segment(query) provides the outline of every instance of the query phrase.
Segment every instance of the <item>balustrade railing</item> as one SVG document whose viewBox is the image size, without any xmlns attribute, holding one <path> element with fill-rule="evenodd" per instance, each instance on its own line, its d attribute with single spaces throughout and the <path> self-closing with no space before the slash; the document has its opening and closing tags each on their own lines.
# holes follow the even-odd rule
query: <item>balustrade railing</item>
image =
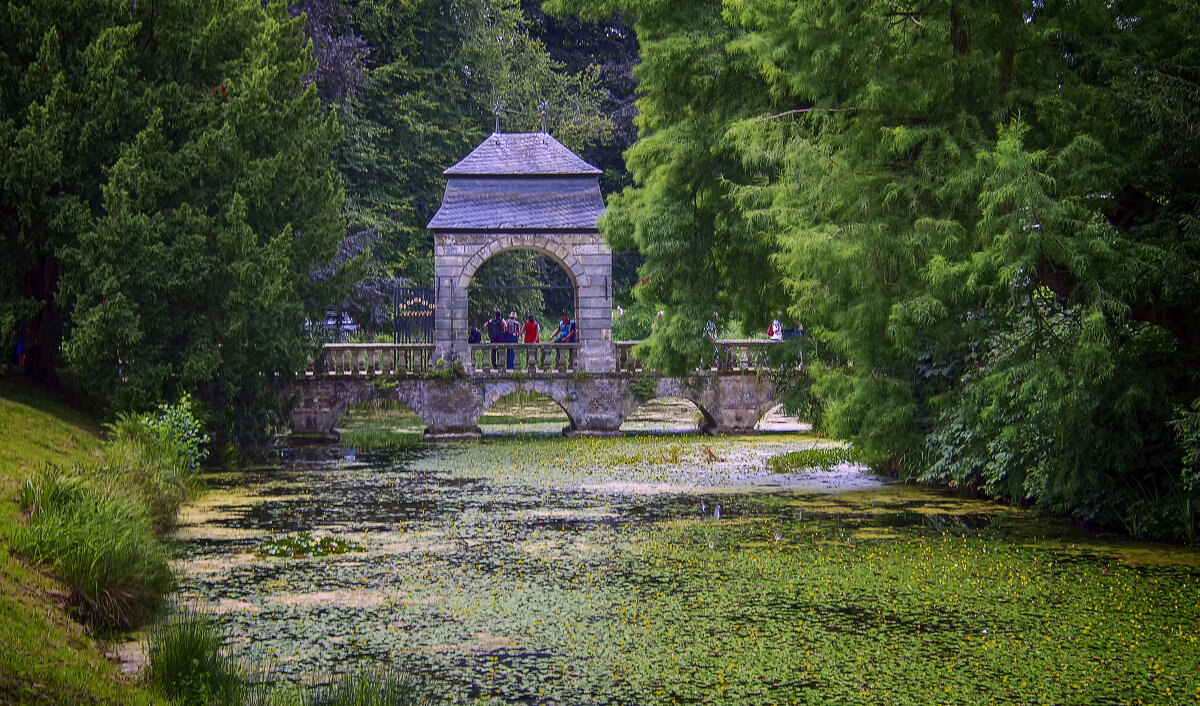
<svg viewBox="0 0 1200 706">
<path fill-rule="evenodd" d="M 576 370 L 576 358 L 581 344 L 575 343 L 487 343 L 470 345 L 470 353 L 476 372 L 483 374 L 505 374 L 509 371 L 508 362 L 508 351 L 513 350 L 513 364 L 511 370 L 529 373 L 573 372 Z"/>
<path fill-rule="evenodd" d="M 321 354 L 307 367 L 306 374 L 312 376 L 396 376 L 425 374 L 434 371 L 433 344 L 331 344 L 325 344 Z"/>
<path fill-rule="evenodd" d="M 321 353 L 305 370 L 306 376 L 355 376 L 359 377 L 421 375 L 436 372 L 436 362 L 433 358 L 435 344 L 351 344 L 331 343 L 325 345 Z M 513 370 L 528 374 L 574 373 L 577 369 L 578 343 L 485 343 L 469 345 L 472 367 L 477 375 L 504 375 L 509 373 L 508 351 L 513 350 Z M 772 342 L 755 339 L 721 340 L 713 346 L 713 353 L 702 360 L 698 370 L 722 373 L 741 373 L 781 367 L 787 363 L 771 360 Z M 645 373 L 643 361 L 633 355 L 633 348 L 641 341 L 617 341 L 616 346 L 616 373 Z"/>
<path fill-rule="evenodd" d="M 713 353 L 703 358 L 697 370 L 701 371 L 736 372 L 750 372 L 781 367 L 781 362 L 772 363 L 770 355 L 776 343 L 760 339 L 722 339 L 713 345 Z M 633 348 L 642 341 L 616 341 L 617 372 L 633 373 L 644 372 L 644 362 L 633 355 Z"/>
</svg>

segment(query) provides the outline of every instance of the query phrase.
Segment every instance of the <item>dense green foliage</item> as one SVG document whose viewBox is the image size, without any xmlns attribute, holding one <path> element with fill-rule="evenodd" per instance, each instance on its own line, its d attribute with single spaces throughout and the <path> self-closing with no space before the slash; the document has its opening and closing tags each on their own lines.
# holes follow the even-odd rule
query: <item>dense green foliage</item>
<svg viewBox="0 0 1200 706">
<path fill-rule="evenodd" d="M 313 66 L 300 19 L 291 19 L 281 4 L 254 1 L 177 3 L 45 2 L 8 5 L 0 16 L 0 31 L 6 38 L 0 62 L 0 142 L 5 152 L 0 229 L 4 235 L 0 287 L 5 333 L 26 322 L 30 373 L 52 380 L 60 348 L 77 383 L 118 410 L 140 410 L 191 390 L 216 428 L 243 440 L 260 439 L 279 403 L 276 386 L 303 365 L 311 345 L 304 331 L 305 318 L 315 318 L 344 285 L 339 277 L 313 278 L 313 273 L 331 262 L 344 235 L 342 189 L 329 157 L 341 134 L 335 116 L 321 112 L 315 86 L 305 84 Z"/>
<path fill-rule="evenodd" d="M 176 405 L 164 405 L 155 413 L 137 417 L 123 416 L 113 428 L 103 464 L 79 465 L 67 470 L 51 464 L 28 477 L 21 491 L 20 504 L 29 514 L 28 522 L 15 534 L 14 547 L 25 556 L 49 567 L 69 589 L 71 602 L 92 624 L 102 627 L 127 627 L 141 623 L 155 613 L 164 595 L 174 587 L 174 579 L 160 535 L 173 526 L 177 509 L 191 491 L 202 452 L 196 449 L 199 425 L 186 402 Z"/>
<path fill-rule="evenodd" d="M 614 246 L 636 245 L 646 257 L 638 297 L 668 311 L 647 348 L 653 363 L 680 372 L 704 353 L 700 330 L 713 307 L 748 331 L 762 331 L 778 308 L 821 343 L 821 357 L 808 356 L 798 392 L 820 426 L 907 475 L 979 487 L 997 497 L 1034 503 L 1087 520 L 1123 524 L 1133 533 L 1193 539 L 1200 496 L 1180 472 L 1185 447 L 1171 422 L 1200 395 L 1200 309 L 1200 191 L 1195 117 L 1200 113 L 1200 52 L 1193 38 L 1200 7 L 1192 0 L 1109 3 L 1009 3 L 980 7 L 939 0 L 899 8 L 885 1 L 854 4 L 729 0 L 681 5 L 633 0 L 555 0 L 547 6 L 597 17 L 617 10 L 634 15 L 641 45 L 639 141 L 626 155 L 636 185 L 613 199 L 603 227 Z"/>
<path fill-rule="evenodd" d="M 0 380 L 0 503 L 0 617 L 0 702 L 8 703 L 34 703 L 58 706 L 98 703 L 161 705 L 162 696 L 131 681 L 105 655 L 107 647 L 83 631 L 62 600 L 68 593 L 64 586 L 14 551 L 14 543 L 25 529 L 29 517 L 17 504 L 26 479 L 42 470 L 49 459 L 62 466 L 91 465 L 103 459 L 104 445 L 99 426 L 39 386 Z"/>
<path fill-rule="evenodd" d="M 236 705 L 246 703 L 245 695 L 247 679 L 245 667 L 232 658 L 222 645 L 223 637 L 207 615 L 181 607 L 151 627 L 146 640 L 147 664 L 146 678 L 169 695 L 190 704 Z"/>
<path fill-rule="evenodd" d="M 44 471 L 30 477 L 21 496 L 21 503 L 30 513 L 30 521 L 13 544 L 17 550 L 34 561 L 51 567 L 55 574 L 70 590 L 70 600 L 92 624 L 102 627 L 128 627 L 142 622 L 154 613 L 166 593 L 174 587 L 174 580 L 163 546 L 157 541 L 145 508 L 125 494 L 122 487 L 100 490 L 76 476 L 66 474 L 57 467 L 47 466 Z"/>
</svg>

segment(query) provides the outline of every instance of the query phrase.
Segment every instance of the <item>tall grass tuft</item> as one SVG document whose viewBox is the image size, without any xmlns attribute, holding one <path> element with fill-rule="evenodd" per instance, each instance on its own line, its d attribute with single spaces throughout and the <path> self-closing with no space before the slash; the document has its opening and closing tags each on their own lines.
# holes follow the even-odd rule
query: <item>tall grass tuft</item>
<svg viewBox="0 0 1200 706">
<path fill-rule="evenodd" d="M 409 674 L 393 670 L 342 675 L 329 684 L 308 689 L 303 700 L 303 706 L 424 706 L 434 704 L 432 700 L 422 693 L 420 682 Z"/>
<path fill-rule="evenodd" d="M 150 628 L 147 640 L 148 678 L 168 695 L 185 703 L 224 705 L 240 704 L 250 701 L 264 703 L 260 691 L 249 684 L 246 672 L 222 647 L 222 636 L 205 614 L 185 608 L 181 608 Z"/>
<path fill-rule="evenodd" d="M 100 628 L 125 628 L 135 626 L 150 617 L 159 606 L 164 595 L 174 587 L 174 578 L 166 556 L 143 506 L 136 499 L 91 482 L 79 472 L 65 472 L 52 464 L 27 478 L 20 497 L 21 504 L 29 513 L 29 520 L 14 537 L 15 548 L 27 557 L 49 566 L 69 590 L 72 603 L 88 621 Z"/>
</svg>

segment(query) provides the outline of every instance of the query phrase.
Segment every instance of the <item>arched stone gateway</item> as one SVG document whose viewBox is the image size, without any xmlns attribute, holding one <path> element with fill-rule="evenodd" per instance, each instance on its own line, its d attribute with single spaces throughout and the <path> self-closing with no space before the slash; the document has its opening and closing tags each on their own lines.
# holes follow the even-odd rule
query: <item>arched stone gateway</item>
<svg viewBox="0 0 1200 706">
<path fill-rule="evenodd" d="M 616 361 L 611 332 L 612 298 L 612 254 L 595 225 L 605 209 L 598 182 L 599 170 L 581 159 L 547 133 L 494 133 L 462 161 L 446 170 L 447 186 L 442 205 L 428 225 L 434 236 L 435 275 L 436 279 L 435 358 L 463 363 L 469 370 L 471 358 L 467 341 L 471 325 L 467 319 L 469 282 L 481 265 L 493 256 L 512 250 L 532 250 L 550 256 L 567 272 L 575 288 L 580 368 L 587 373 L 614 372 Z"/>
</svg>

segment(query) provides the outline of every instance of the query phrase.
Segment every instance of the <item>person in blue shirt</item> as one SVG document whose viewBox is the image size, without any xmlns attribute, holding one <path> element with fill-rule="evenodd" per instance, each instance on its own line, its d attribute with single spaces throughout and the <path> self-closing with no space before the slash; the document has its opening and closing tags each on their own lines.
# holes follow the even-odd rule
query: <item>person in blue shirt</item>
<svg viewBox="0 0 1200 706">
<path fill-rule="evenodd" d="M 557 332 L 556 332 L 551 342 L 571 343 L 575 343 L 577 336 L 576 322 L 566 314 L 562 314 Z M 568 367 L 573 366 L 574 362 L 574 351 L 572 348 L 569 353 L 568 362 Z M 561 349 L 556 352 L 555 366 L 557 366 L 561 357 Z"/>
</svg>

